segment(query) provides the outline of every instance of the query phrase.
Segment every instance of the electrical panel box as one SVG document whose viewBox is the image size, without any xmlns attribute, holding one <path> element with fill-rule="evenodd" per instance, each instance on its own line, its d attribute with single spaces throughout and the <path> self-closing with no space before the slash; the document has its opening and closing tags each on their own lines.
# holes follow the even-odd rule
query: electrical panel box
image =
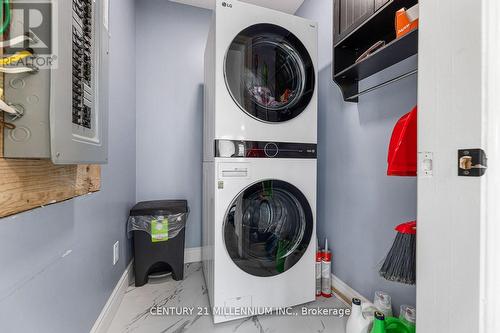
<svg viewBox="0 0 500 333">
<path fill-rule="evenodd" d="M 10 41 L 23 36 L 27 36 L 22 45 L 6 48 L 7 55 L 28 50 L 32 54 L 16 66 L 32 67 L 32 71 L 20 73 L 5 73 L 4 87 L 5 101 L 18 111 L 17 115 L 5 115 L 5 121 L 11 123 L 16 128 L 4 130 L 4 158 L 51 158 L 54 164 L 107 163 L 108 82 L 109 34 L 108 28 L 109 0 L 66 0 L 62 1 L 48 0 L 24 2 L 20 0 L 15 0 L 12 6 L 12 22 L 9 34 Z"/>
</svg>

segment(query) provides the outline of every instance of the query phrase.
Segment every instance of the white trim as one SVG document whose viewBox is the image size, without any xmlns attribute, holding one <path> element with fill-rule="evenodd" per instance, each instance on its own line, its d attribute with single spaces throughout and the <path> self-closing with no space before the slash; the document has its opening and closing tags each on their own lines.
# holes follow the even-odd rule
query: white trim
<svg viewBox="0 0 500 333">
<path fill-rule="evenodd" d="M 488 168 L 486 180 L 485 218 L 482 225 L 481 241 L 482 245 L 481 268 L 481 281 L 480 324 L 479 333 L 500 332 L 500 287 L 499 281 L 500 277 L 500 228 L 498 223 L 500 216 L 500 210 L 498 204 L 500 197 L 500 117 L 498 111 L 500 107 L 500 97 L 498 93 L 500 86 L 500 65 L 498 61 L 498 53 L 500 49 L 500 29 L 498 23 L 498 18 L 500 14 L 500 5 L 497 0 L 485 0 L 483 4 L 482 22 L 483 26 L 483 68 L 484 110 L 487 119 L 483 122 L 483 130 L 486 135 L 486 149 L 488 156 Z"/>
<path fill-rule="evenodd" d="M 125 270 L 122 276 L 115 287 L 111 295 L 102 310 L 94 325 L 89 333 L 106 333 L 108 330 L 114 317 L 116 314 L 121 303 L 128 286 L 133 279 L 133 261 L 131 261 Z"/>
<path fill-rule="evenodd" d="M 372 302 L 371 302 L 362 295 L 347 284 L 339 278 L 333 274 L 332 275 L 332 289 L 334 289 L 340 293 L 343 294 L 338 296 L 343 296 L 349 300 L 353 298 L 357 298 L 361 300 L 363 304 L 364 308 L 366 306 L 372 305 Z M 338 298 L 345 303 L 346 303 L 346 305 L 351 306 L 351 303 L 347 304 L 346 301 L 341 297 Z"/>
<path fill-rule="evenodd" d="M 127 288 L 134 279 L 133 261 L 131 261 L 118 282 L 108 300 L 91 330 L 90 333 L 106 333 L 109 328 L 114 317 L 120 305 Z M 187 263 L 201 262 L 202 247 L 197 247 L 195 248 L 186 248 L 185 253 L 184 262 Z"/>
<path fill-rule="evenodd" d="M 187 263 L 201 262 L 202 258 L 202 248 L 200 247 L 196 247 L 194 248 L 186 248 L 185 251 L 184 262 Z"/>
</svg>

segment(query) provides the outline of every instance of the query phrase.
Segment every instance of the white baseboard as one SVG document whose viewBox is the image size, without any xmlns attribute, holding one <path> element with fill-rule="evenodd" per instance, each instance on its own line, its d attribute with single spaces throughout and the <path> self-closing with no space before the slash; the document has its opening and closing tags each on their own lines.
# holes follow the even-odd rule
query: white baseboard
<svg viewBox="0 0 500 333">
<path fill-rule="evenodd" d="M 133 261 L 131 261 L 124 272 L 104 307 L 90 332 L 91 333 L 106 333 L 109 328 L 114 317 L 120 305 L 127 288 L 134 279 Z M 202 250 L 200 246 L 196 248 L 185 248 L 185 263 L 201 262 L 202 256 Z"/>
<path fill-rule="evenodd" d="M 361 300 L 365 304 L 369 305 L 371 302 L 358 292 L 352 288 L 347 284 L 339 278 L 332 273 L 332 288 L 336 294 L 339 293 L 340 298 L 346 305 L 351 306 L 351 302 L 352 298 L 357 298 Z"/>
<path fill-rule="evenodd" d="M 107 332 L 116 313 L 117 312 L 128 286 L 133 279 L 133 261 L 131 261 L 125 270 L 122 276 L 115 287 L 111 295 L 108 300 L 91 330 L 90 333 L 105 333 Z"/>
<path fill-rule="evenodd" d="M 185 251 L 184 262 L 187 263 L 201 262 L 202 260 L 202 249 L 201 247 L 197 247 L 195 248 L 186 248 Z"/>
</svg>

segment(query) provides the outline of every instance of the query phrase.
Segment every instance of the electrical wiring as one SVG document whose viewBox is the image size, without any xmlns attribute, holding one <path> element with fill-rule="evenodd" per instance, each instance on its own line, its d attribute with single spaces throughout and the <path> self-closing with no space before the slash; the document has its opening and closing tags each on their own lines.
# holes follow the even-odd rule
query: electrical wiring
<svg viewBox="0 0 500 333">
<path fill-rule="evenodd" d="M 0 99 L 0 111 L 2 111 L 16 116 L 20 114 L 15 108 L 9 105 L 4 101 Z"/>
<path fill-rule="evenodd" d="M 10 24 L 11 20 L 10 0 L 2 0 L 2 4 L 0 7 L 0 17 L 5 18 L 0 28 L 0 34 L 3 34 Z M 0 48 L 4 48 L 13 46 L 21 43 L 27 40 L 31 42 L 35 41 L 33 37 L 29 35 L 21 35 L 23 36 L 18 36 L 7 41 L 0 41 Z M 15 54 L 15 55 L 1 59 L 0 64 L 2 66 L 8 65 L 12 63 L 17 62 L 27 57 L 32 55 L 32 53 L 28 51 L 23 51 Z M 33 67 L 11 67 L 13 68 L 0 67 L 0 73 L 13 74 L 25 73 L 37 71 L 37 69 Z M 5 9 L 5 15 L 3 14 Z"/>
<path fill-rule="evenodd" d="M 9 57 L 3 58 L 0 61 L 0 66 L 3 66 L 18 62 L 25 58 L 34 55 L 29 51 L 25 50 L 17 53 Z M 36 72 L 38 68 L 32 67 L 13 67 L 9 68 L 5 67 L 0 67 L 0 73 L 15 74 L 32 72 Z M 23 42 L 27 40 L 31 42 L 35 42 L 34 38 L 28 35 L 23 35 L 14 38 L 8 41 L 0 42 L 0 48 L 12 46 Z"/>
<path fill-rule="evenodd" d="M 0 126 L 11 130 L 16 129 L 16 125 L 13 124 L 0 119 Z"/>
<path fill-rule="evenodd" d="M 11 20 L 11 16 L 10 1 L 8 0 L 3 0 L 3 2 L 1 6 L 0 7 L 0 17 L 4 17 L 4 19 L 3 23 L 0 27 L 0 34 L 3 34 L 7 29 L 10 25 Z M 4 11 L 5 9 L 5 13 L 4 15 Z"/>
<path fill-rule="evenodd" d="M 9 105 L 4 101 L 0 98 L 0 111 L 2 111 L 18 117 L 22 115 L 22 112 L 20 112 L 13 107 Z M 3 90 L 4 89 L 0 88 L 0 96 L 3 96 Z"/>
<path fill-rule="evenodd" d="M 3 66 L 7 65 L 21 61 L 21 60 L 33 55 L 31 52 L 27 51 L 21 51 L 11 56 L 4 58 L 0 59 L 0 73 L 12 74 L 16 74 L 32 72 L 36 72 L 38 68 L 32 67 L 5 67 Z"/>
<path fill-rule="evenodd" d="M 38 70 L 37 68 L 33 67 L 0 67 L 0 73 L 11 74 L 19 74 L 24 73 L 37 72 Z"/>
<path fill-rule="evenodd" d="M 9 27 L 11 22 L 11 15 L 10 0 L 2 0 L 2 4 L 0 6 L 0 17 L 3 18 L 3 22 L 0 27 L 0 34 L 4 34 Z M 0 66 L 8 65 L 19 61 L 33 55 L 30 51 L 21 51 L 11 56 L 0 59 Z M 9 73 L 13 74 L 30 72 L 32 71 L 36 71 L 36 68 L 24 67 L 10 68 L 0 67 L 0 73 Z M 31 36 L 20 36 L 4 42 L 5 41 L 0 42 L 0 47 L 3 48 L 18 44 L 26 40 L 32 40 Z M 0 98 L 0 110 L 16 117 L 16 118 L 23 115 L 13 107 L 9 105 Z M 6 122 L 2 119 L 0 123 L 3 127 L 10 129 L 14 129 L 17 127 L 10 123 Z M 0 94 L 3 95 L 3 89 Z"/>
<path fill-rule="evenodd" d="M 35 39 L 29 36 L 25 35 L 21 35 L 13 38 L 7 41 L 0 41 L 0 48 L 12 47 L 25 41 L 28 41 L 32 43 L 35 43 L 36 41 Z"/>
<path fill-rule="evenodd" d="M 31 52 L 24 50 L 25 51 L 16 52 L 14 55 L 0 59 L 0 66 L 3 66 L 18 62 L 24 59 L 33 55 Z"/>
<path fill-rule="evenodd" d="M 13 63 L 16 63 L 24 59 L 34 55 L 29 51 L 24 51 L 18 52 L 11 56 L 4 58 L 0 58 L 0 73 L 13 74 L 25 73 L 30 72 L 35 72 L 39 70 L 35 67 L 28 67 L 30 66 L 22 67 L 4 67 L 5 65 L 9 65 Z"/>
</svg>

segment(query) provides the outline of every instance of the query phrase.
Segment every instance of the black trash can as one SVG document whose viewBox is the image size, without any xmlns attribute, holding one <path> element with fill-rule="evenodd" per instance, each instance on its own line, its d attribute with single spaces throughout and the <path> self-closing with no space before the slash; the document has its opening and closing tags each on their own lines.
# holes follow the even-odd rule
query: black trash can
<svg viewBox="0 0 500 333">
<path fill-rule="evenodd" d="M 188 206 L 186 200 L 163 200 L 161 201 L 153 201 L 141 202 L 134 206 L 130 212 L 129 229 L 133 234 L 134 242 L 134 247 L 135 285 L 138 287 L 145 285 L 148 281 L 148 276 L 152 274 L 171 272 L 174 280 L 183 280 L 184 271 L 185 225 L 188 213 Z M 175 235 L 167 240 L 153 242 L 151 227 L 153 220 L 156 225 L 156 219 L 170 219 L 175 216 L 175 221 L 168 221 L 168 224 L 172 224 L 175 228 Z M 131 220 L 135 221 L 139 220 L 141 224 L 133 223 L 131 228 Z"/>
</svg>

